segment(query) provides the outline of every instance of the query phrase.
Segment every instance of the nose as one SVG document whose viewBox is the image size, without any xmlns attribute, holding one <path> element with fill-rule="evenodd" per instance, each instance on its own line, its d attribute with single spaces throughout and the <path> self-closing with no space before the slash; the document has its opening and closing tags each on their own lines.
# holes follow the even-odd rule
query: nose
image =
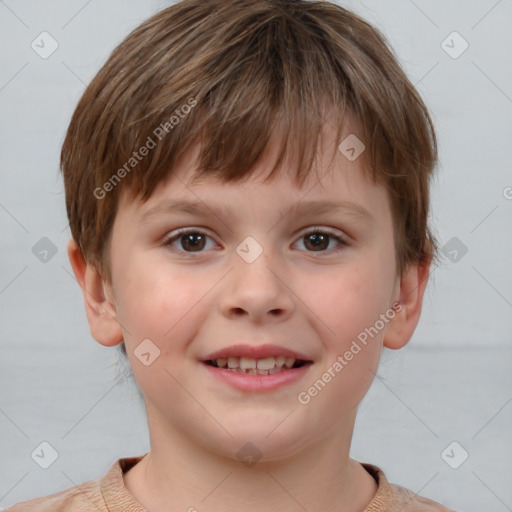
<svg viewBox="0 0 512 512">
<path fill-rule="evenodd" d="M 228 276 L 221 300 L 221 310 L 223 315 L 232 319 L 245 316 L 255 323 L 276 322 L 281 322 L 289 318 L 293 312 L 295 305 L 294 296 L 291 285 L 283 269 L 283 265 L 278 264 L 277 257 L 272 257 L 268 251 L 264 250 L 252 263 L 235 253 L 233 259 L 233 267 Z"/>
</svg>

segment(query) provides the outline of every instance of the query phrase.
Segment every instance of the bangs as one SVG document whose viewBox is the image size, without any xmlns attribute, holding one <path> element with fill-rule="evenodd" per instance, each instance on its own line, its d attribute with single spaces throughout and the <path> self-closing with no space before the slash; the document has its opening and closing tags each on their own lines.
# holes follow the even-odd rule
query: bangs
<svg viewBox="0 0 512 512">
<path fill-rule="evenodd" d="M 151 195 L 156 185 L 170 176 L 178 160 L 195 145 L 199 144 L 198 166 L 194 175 L 195 182 L 207 176 L 223 182 L 241 181 L 250 177 L 272 141 L 278 148 L 277 157 L 268 174 L 269 180 L 281 166 L 288 155 L 293 161 L 292 177 L 299 186 L 303 185 L 313 165 L 325 124 L 335 130 L 336 141 L 332 148 L 332 158 L 337 150 L 346 123 L 356 111 L 355 121 L 364 122 L 355 101 L 350 81 L 333 58 L 336 52 L 327 48 L 325 40 L 286 11 L 266 12 L 267 22 L 261 23 L 261 11 L 256 6 L 252 15 L 247 8 L 240 12 L 241 19 L 231 17 L 230 23 L 220 13 L 202 19 L 201 25 L 209 26 L 209 38 L 203 40 L 201 27 L 193 25 L 177 47 L 174 39 L 168 37 L 174 56 L 164 64 L 152 62 L 151 94 L 141 99 L 139 112 L 132 112 L 133 138 L 128 147 L 118 153 L 117 162 L 126 160 L 131 152 L 151 138 L 157 145 L 129 176 L 131 192 L 145 200 Z M 188 54 L 202 55 L 191 61 L 181 62 L 180 47 L 186 46 Z M 222 24 L 222 31 L 212 30 L 212 23 Z"/>
</svg>

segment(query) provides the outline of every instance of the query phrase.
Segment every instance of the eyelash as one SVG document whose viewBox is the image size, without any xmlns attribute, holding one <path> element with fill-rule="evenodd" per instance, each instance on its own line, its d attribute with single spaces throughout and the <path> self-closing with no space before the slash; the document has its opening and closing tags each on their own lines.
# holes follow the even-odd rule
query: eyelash
<svg viewBox="0 0 512 512">
<path fill-rule="evenodd" d="M 340 246 L 334 249 L 322 251 L 305 251 L 307 252 L 316 253 L 314 252 L 323 253 L 336 253 L 342 250 L 348 245 L 344 238 L 328 229 L 317 227 L 312 227 L 309 231 L 302 233 L 298 240 L 302 239 L 308 235 L 319 234 L 325 234 L 340 244 Z M 199 234 L 204 235 L 208 238 L 212 239 L 211 237 L 201 230 L 190 228 L 183 228 L 176 231 L 174 235 L 165 239 L 164 245 L 173 251 L 192 257 L 196 254 L 200 254 L 205 251 L 193 252 L 189 252 L 182 250 L 178 250 L 172 247 L 173 242 L 188 234 Z"/>
</svg>

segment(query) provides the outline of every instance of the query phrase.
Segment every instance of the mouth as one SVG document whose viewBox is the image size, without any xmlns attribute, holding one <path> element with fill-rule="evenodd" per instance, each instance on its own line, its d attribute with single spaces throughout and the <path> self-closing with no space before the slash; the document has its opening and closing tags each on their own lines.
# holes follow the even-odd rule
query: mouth
<svg viewBox="0 0 512 512">
<path fill-rule="evenodd" d="M 283 355 L 277 355 L 258 359 L 249 357 L 239 357 L 233 356 L 210 359 L 202 361 L 205 364 L 212 367 L 248 375 L 270 375 L 300 368 L 306 365 L 312 364 L 312 361 Z"/>
</svg>

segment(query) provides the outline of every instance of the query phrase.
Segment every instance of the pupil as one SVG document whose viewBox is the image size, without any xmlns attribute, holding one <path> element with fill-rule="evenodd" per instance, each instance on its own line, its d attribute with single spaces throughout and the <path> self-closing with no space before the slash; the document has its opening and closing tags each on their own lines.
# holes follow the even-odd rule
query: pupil
<svg viewBox="0 0 512 512">
<path fill-rule="evenodd" d="M 308 241 L 313 241 L 312 244 L 313 248 L 326 248 L 325 243 L 328 237 L 320 233 L 313 233 L 306 237 Z"/>
<path fill-rule="evenodd" d="M 198 233 L 193 233 L 186 235 L 183 237 L 185 240 L 182 239 L 182 245 L 183 249 L 196 248 L 200 248 L 200 249 L 204 247 L 204 237 L 202 234 Z M 198 241 L 194 241 L 195 238 L 199 239 Z M 190 244 L 190 247 L 187 247 L 187 244 Z M 202 246 L 201 244 L 202 241 Z"/>
</svg>

